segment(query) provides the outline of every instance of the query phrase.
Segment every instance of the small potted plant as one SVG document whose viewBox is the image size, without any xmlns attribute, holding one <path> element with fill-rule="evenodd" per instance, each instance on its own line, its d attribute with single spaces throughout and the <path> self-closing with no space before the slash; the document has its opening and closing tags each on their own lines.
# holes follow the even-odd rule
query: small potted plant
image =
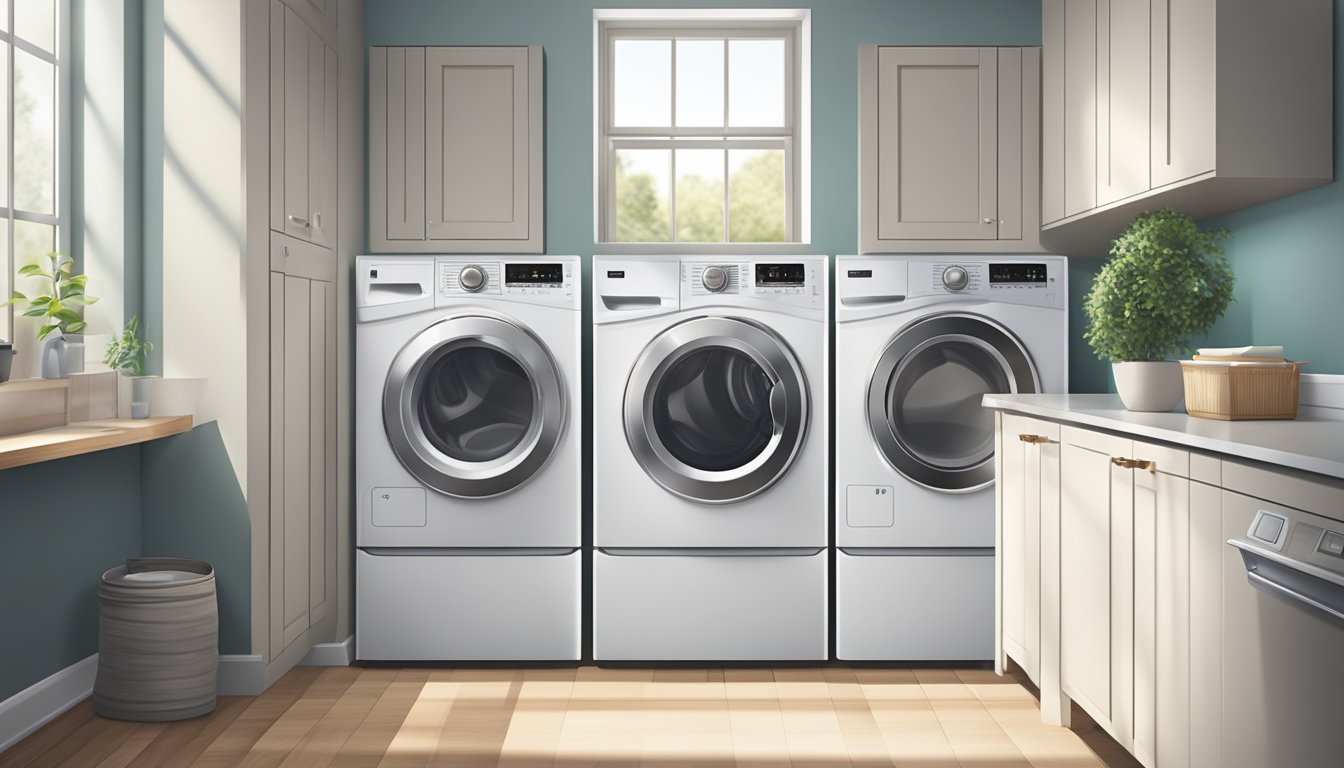
<svg viewBox="0 0 1344 768">
<path fill-rule="evenodd" d="M 133 418 L 144 418 L 148 416 L 150 381 L 144 370 L 148 355 L 153 349 L 153 343 L 139 339 L 139 324 L 138 315 L 132 315 L 122 332 L 109 343 L 103 361 L 107 365 L 120 373 L 123 380 L 129 380 L 129 391 L 127 395 L 120 398 Z M 119 387 L 119 391 L 124 391 L 126 387 Z"/>
<path fill-rule="evenodd" d="M 1190 216 L 1170 208 L 1140 213 L 1112 244 L 1111 257 L 1094 279 L 1083 306 L 1087 321 L 1086 339 L 1100 358 L 1111 360 L 1117 391 L 1126 408 L 1132 411 L 1170 411 L 1183 399 L 1181 366 L 1170 356 L 1188 351 L 1193 340 L 1207 333 L 1232 300 L 1234 277 L 1221 245 L 1230 234 L 1225 230 L 1200 231 Z"/>
<path fill-rule="evenodd" d="M 67 255 L 56 252 L 46 253 L 51 265 L 49 272 L 39 263 L 28 264 L 18 269 L 19 276 L 39 279 L 48 284 L 43 286 L 44 292 L 29 297 L 16 289 L 9 300 L 0 305 L 25 304 L 24 316 L 42 318 L 37 337 L 39 341 L 44 341 L 53 331 L 59 331 L 59 335 L 44 346 L 41 354 L 42 376 L 46 378 L 66 378 L 72 370 L 76 372 L 83 370 L 83 331 L 87 327 L 82 315 L 83 307 L 96 302 L 98 298 L 85 294 L 88 276 L 74 273 L 74 260 Z"/>
</svg>

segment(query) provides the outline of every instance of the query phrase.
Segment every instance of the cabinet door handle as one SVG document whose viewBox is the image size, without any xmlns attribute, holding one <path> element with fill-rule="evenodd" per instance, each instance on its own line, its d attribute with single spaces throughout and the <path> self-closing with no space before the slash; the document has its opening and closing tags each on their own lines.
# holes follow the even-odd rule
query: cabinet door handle
<svg viewBox="0 0 1344 768">
<path fill-rule="evenodd" d="M 320 211 L 313 213 L 313 226 L 320 229 L 322 226 L 322 215 Z"/>
<path fill-rule="evenodd" d="M 1028 434 L 1019 434 L 1018 439 L 1024 443 L 1037 444 L 1044 444 L 1050 442 L 1048 438 L 1044 436 Z"/>
<path fill-rule="evenodd" d="M 306 229 L 312 227 L 308 219 L 296 216 L 291 214 L 287 216 L 287 220 L 292 224 Z"/>
<path fill-rule="evenodd" d="M 988 224 L 994 224 L 996 221 L 996 219 L 992 217 L 983 217 L 983 223 Z"/>
<path fill-rule="evenodd" d="M 1138 469 L 1150 471 L 1155 471 L 1156 467 L 1155 462 L 1148 460 L 1140 460 L 1123 457 L 1112 457 L 1111 462 L 1115 465 L 1127 469 Z"/>
</svg>

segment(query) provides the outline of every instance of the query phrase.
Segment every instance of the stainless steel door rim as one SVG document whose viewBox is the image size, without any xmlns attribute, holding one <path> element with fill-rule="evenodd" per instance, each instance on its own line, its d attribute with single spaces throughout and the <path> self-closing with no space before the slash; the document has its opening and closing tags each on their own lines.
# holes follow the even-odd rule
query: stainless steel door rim
<svg viewBox="0 0 1344 768">
<path fill-rule="evenodd" d="M 786 473 L 802 447 L 810 420 L 809 396 L 805 375 L 795 354 L 783 340 L 759 324 L 735 317 L 697 317 L 682 322 L 660 333 L 644 349 L 631 369 L 623 401 L 625 435 L 635 458 L 653 480 L 673 494 L 694 501 L 717 504 L 736 502 L 761 493 Z M 755 418 L 760 423 L 769 415 L 769 437 L 744 446 L 740 461 L 731 461 L 732 453 L 720 458 L 732 465 L 721 468 L 694 467 L 667 445 L 678 438 L 673 434 L 660 434 L 658 414 L 670 406 L 658 393 L 671 374 L 696 356 L 716 352 L 740 362 L 735 368 L 743 376 L 752 376 L 758 386 L 762 377 L 769 387 L 763 403 L 729 402 L 739 414 L 759 413 Z M 725 392 L 725 399 L 764 392 Z M 755 369 L 747 373 L 741 373 L 747 364 Z"/>
<path fill-rule="evenodd" d="M 892 412 L 906 402 L 894 403 L 903 387 L 917 381 L 930 370 L 916 368 L 915 363 L 924 353 L 956 348 L 961 364 L 978 375 L 992 377 L 998 383 L 983 387 L 987 391 L 998 389 L 1013 393 L 1032 393 L 1039 390 L 1038 374 L 1025 348 L 1009 331 L 988 318 L 965 314 L 949 313 L 924 317 L 897 333 L 883 350 L 869 380 L 866 402 L 869 429 L 879 452 L 892 467 L 913 482 L 937 491 L 955 493 L 976 491 L 993 483 L 993 453 L 991 437 L 988 447 L 963 443 L 944 455 L 917 445 L 912 435 L 904 434 L 898 426 L 903 414 Z M 977 391 L 971 417 L 981 413 Z M 976 428 L 968 420 L 960 425 L 968 432 Z M 952 434 L 946 428 L 939 433 Z"/>
<path fill-rule="evenodd" d="M 427 327 L 408 342 L 393 359 L 385 384 L 383 402 L 384 427 L 393 451 L 403 466 L 426 486 L 444 494 L 467 498 L 498 496 L 522 486 L 536 474 L 553 455 L 566 425 L 568 402 L 561 375 L 552 354 L 536 336 L 505 317 L 475 314 L 449 318 Z M 521 436 L 515 436 L 503 449 L 486 453 L 485 460 L 474 461 L 452 456 L 439 446 L 445 441 L 427 435 L 421 418 L 428 378 L 448 356 L 470 350 L 501 356 L 506 365 L 515 365 L 528 385 L 530 402 L 514 406 L 513 412 L 528 417 Z M 465 392 L 464 407 L 479 406 L 486 401 L 480 392 Z"/>
</svg>

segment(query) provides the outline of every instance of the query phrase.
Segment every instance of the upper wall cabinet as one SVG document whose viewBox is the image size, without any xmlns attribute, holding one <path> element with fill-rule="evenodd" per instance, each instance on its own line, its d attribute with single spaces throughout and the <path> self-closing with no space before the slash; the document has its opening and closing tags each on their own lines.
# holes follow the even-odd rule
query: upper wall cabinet
<svg viewBox="0 0 1344 768">
<path fill-rule="evenodd" d="M 271 154 L 271 230 L 331 249 L 335 247 L 337 195 L 337 58 L 334 50 L 289 6 L 273 0 L 271 7 Z"/>
<path fill-rule="evenodd" d="M 373 252 L 493 252 L 542 253 L 543 244 L 542 48 L 528 47 L 371 47 L 369 81 L 370 247 Z"/>
<path fill-rule="evenodd" d="M 859 242 L 861 253 L 977 251 L 1038 251 L 1039 186 L 1039 48 L 903 47 L 860 45 L 859 106 Z"/>
<path fill-rule="evenodd" d="M 1268 3 L 1251 0 L 1043 0 L 1042 240 L 1049 249 L 1075 256 L 1104 255 L 1110 242 L 1139 211 L 1174 206 L 1198 218 L 1221 214 L 1326 183 L 1332 178 L 1332 9 L 1329 0 Z"/>
</svg>

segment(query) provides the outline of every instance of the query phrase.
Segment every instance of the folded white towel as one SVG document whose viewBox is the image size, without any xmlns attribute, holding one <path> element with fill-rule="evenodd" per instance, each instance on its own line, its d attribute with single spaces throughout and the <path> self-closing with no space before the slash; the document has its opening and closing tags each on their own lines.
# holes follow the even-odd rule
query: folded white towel
<svg viewBox="0 0 1344 768">
<path fill-rule="evenodd" d="M 1262 357 L 1283 358 L 1283 346 L 1273 346 L 1261 345 L 1259 346 L 1248 346 L 1228 348 L 1199 348 L 1196 353 L 1201 356 L 1230 357 Z"/>
</svg>

